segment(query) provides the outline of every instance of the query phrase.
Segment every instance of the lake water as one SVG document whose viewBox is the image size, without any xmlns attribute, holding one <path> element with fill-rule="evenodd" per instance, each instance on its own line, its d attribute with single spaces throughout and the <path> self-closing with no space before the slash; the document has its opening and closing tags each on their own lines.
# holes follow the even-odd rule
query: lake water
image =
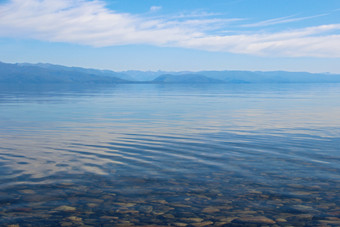
<svg viewBox="0 0 340 227">
<path fill-rule="evenodd" d="M 137 84 L 133 85 L 98 85 L 70 87 L 66 85 L 24 86 L 0 85 L 0 226 L 131 226 L 135 225 L 176 226 L 340 226 L 340 84 L 274 84 L 254 85 L 246 84 L 224 85 L 173 85 Z"/>
</svg>

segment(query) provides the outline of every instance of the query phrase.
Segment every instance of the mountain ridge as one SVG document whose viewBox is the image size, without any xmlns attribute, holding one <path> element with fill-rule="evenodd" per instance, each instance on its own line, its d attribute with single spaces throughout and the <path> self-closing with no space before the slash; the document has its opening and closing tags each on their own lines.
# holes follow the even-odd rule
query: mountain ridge
<svg viewBox="0 0 340 227">
<path fill-rule="evenodd" d="M 243 71 L 239 70 L 211 71 L 204 71 L 192 72 L 186 71 L 178 72 L 156 71 L 143 71 L 133 70 L 118 72 L 107 70 L 93 69 L 77 67 L 71 67 L 46 63 L 31 64 L 29 63 L 6 63 L 0 62 L 0 83 L 33 83 L 37 84 L 42 83 L 165 83 L 183 83 L 187 84 L 194 83 L 340 83 L 340 74 L 318 73 L 298 72 L 276 71 Z"/>
</svg>

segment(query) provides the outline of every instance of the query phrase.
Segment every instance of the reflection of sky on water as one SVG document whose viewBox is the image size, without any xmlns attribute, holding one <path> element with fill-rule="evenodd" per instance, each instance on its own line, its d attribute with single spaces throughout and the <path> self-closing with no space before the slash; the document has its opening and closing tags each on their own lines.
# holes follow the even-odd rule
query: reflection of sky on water
<svg viewBox="0 0 340 227">
<path fill-rule="evenodd" d="M 340 101 L 340 85 L 318 84 L 306 85 L 271 85 L 230 85 L 202 86 L 124 85 L 108 87 L 79 87 L 73 93 L 72 88 L 58 87 L 46 88 L 2 89 L 0 99 L 0 150 L 4 169 L 8 166 L 8 178 L 29 174 L 31 179 L 37 179 L 59 174 L 74 174 L 86 172 L 104 175 L 110 175 L 120 168 L 132 171 L 156 171 L 163 168 L 167 171 L 185 171 L 185 164 L 192 164 L 197 167 L 207 166 L 218 169 L 229 168 L 243 172 L 250 168 L 230 164 L 230 167 L 225 167 L 225 162 L 231 160 L 255 165 L 244 160 L 262 155 L 264 166 L 268 155 L 270 162 L 277 159 L 280 167 L 287 160 L 293 159 L 307 162 L 311 165 L 326 165 L 330 168 L 335 168 L 335 163 L 330 161 L 335 153 L 326 154 L 318 149 L 322 147 L 327 148 L 327 136 L 331 141 L 330 150 L 334 149 L 333 145 L 340 133 Z M 315 150 L 307 143 L 319 141 L 321 145 L 317 145 Z M 177 162 L 177 169 L 169 162 Z M 314 153 L 309 158 L 306 150 Z"/>
<path fill-rule="evenodd" d="M 339 124 L 339 118 L 334 117 L 340 113 L 339 94 L 338 85 L 307 85 L 240 85 L 196 87 L 171 86 L 151 85 L 123 85 L 110 88 L 93 88 L 89 91 L 84 88 L 79 93 L 67 91 L 52 90 L 43 92 L 34 90 L 27 91 L 26 96 L 24 91 L 8 91 L 10 98 L 4 99 L 0 102 L 1 127 L 9 129 L 36 129 L 41 130 L 49 127 L 53 130 L 63 127 L 73 130 L 79 127 L 92 128 L 118 127 L 125 124 L 125 128 L 132 130 L 142 126 L 147 129 L 158 130 L 165 127 L 167 132 L 172 129 L 185 130 L 219 130 L 223 129 L 236 130 L 285 129 L 291 129 L 304 128 L 308 130 L 332 127 Z M 75 127 L 71 124 L 80 124 Z"/>
</svg>

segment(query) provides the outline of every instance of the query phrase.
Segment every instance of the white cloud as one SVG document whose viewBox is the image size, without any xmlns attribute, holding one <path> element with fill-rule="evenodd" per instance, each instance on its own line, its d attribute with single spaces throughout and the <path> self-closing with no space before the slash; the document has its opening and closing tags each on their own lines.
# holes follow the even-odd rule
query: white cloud
<svg viewBox="0 0 340 227">
<path fill-rule="evenodd" d="M 151 6 L 150 8 L 150 12 L 155 12 L 160 10 L 163 8 L 160 6 Z"/>
<path fill-rule="evenodd" d="M 194 17 L 178 19 L 174 17 L 152 19 L 137 15 L 122 13 L 107 9 L 104 3 L 99 0 L 90 1 L 86 0 L 12 0 L 0 5 L 0 36 L 29 38 L 53 42 L 66 42 L 100 47 L 131 44 L 146 44 L 160 46 L 165 46 L 191 48 L 212 51 L 218 51 L 266 56 L 286 56 L 295 57 L 304 56 L 327 57 L 340 57 L 340 24 L 332 24 L 272 33 L 259 33 L 246 31 L 242 33 L 230 35 L 213 35 L 227 29 L 230 24 L 241 19 L 219 19 L 215 17 Z M 294 18 L 282 18 L 264 22 L 263 24 L 281 23 Z"/>
</svg>

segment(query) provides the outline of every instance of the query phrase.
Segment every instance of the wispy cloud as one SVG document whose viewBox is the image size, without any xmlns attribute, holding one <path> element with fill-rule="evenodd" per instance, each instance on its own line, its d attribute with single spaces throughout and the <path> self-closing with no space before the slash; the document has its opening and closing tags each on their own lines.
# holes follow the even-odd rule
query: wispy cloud
<svg viewBox="0 0 340 227">
<path fill-rule="evenodd" d="M 332 25 L 326 25 L 306 28 L 269 34 L 235 35 L 225 36 L 212 36 L 197 38 L 189 41 L 185 41 L 181 43 L 183 47 L 197 48 L 201 49 L 217 51 L 224 51 L 228 52 L 250 54 L 262 56 L 277 56 L 300 57 L 304 56 L 325 57 L 340 57 L 339 50 L 340 52 L 340 35 L 333 34 L 325 35 L 321 35 L 326 32 L 339 31 L 340 29 L 340 24 L 336 24 Z"/>
<path fill-rule="evenodd" d="M 154 12 L 159 11 L 163 8 L 160 6 L 151 6 L 150 8 L 150 12 Z"/>
<path fill-rule="evenodd" d="M 179 19 L 194 18 L 198 18 L 215 17 L 223 15 L 219 13 L 213 13 L 200 10 L 196 10 L 194 11 L 188 11 L 180 12 L 175 15 L 167 16 L 168 19 Z"/>
<path fill-rule="evenodd" d="M 318 15 L 306 17 L 297 17 L 291 16 L 276 18 L 262 21 L 254 23 L 246 24 L 242 25 L 242 27 L 261 27 L 274 25 L 281 24 L 289 23 L 294 22 L 306 20 L 310 19 L 325 16 L 329 14 L 320 14 Z"/>
<path fill-rule="evenodd" d="M 214 35 L 221 31 L 228 30 L 233 22 L 239 22 L 240 18 L 223 19 L 210 15 L 206 17 L 195 16 L 178 18 L 171 17 L 157 18 L 150 18 L 140 15 L 135 15 L 127 13 L 121 13 L 108 9 L 102 1 L 98 0 L 28 0 L 24 1 L 18 0 L 13 0 L 0 4 L 0 36 L 29 38 L 53 42 L 66 42 L 100 47 L 131 44 L 146 44 L 160 46 L 191 48 L 212 51 L 217 51 L 267 56 L 291 56 L 340 57 L 340 24 L 332 24 L 272 33 L 259 33 L 246 31 L 235 34 Z M 251 26 L 262 26 L 270 24 L 291 22 L 299 19 L 287 17 L 269 20 Z"/>
</svg>

